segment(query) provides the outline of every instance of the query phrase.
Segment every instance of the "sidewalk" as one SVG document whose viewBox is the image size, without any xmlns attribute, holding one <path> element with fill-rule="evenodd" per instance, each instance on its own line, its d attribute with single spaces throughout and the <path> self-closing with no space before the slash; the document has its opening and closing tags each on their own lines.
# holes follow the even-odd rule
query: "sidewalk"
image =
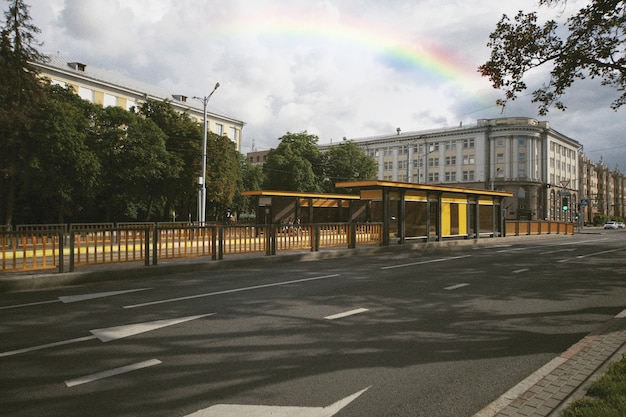
<svg viewBox="0 0 626 417">
<path fill-rule="evenodd" d="M 618 360 L 626 353 L 626 309 L 600 327 L 544 366 L 472 417 L 555 417 L 573 401 L 583 397 L 589 385 L 604 374 L 609 365 Z"/>
</svg>

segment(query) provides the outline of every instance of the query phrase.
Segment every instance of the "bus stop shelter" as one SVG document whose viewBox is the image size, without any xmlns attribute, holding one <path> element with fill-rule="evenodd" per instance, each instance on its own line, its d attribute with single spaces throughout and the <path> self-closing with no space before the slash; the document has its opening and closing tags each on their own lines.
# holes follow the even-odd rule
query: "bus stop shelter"
<svg viewBox="0 0 626 417">
<path fill-rule="evenodd" d="M 510 193 L 495 191 L 444 186 L 373 180 L 336 183 L 336 187 L 352 191 L 345 194 L 333 194 L 262 190 L 242 192 L 243 196 L 257 197 L 258 201 L 256 214 L 257 224 L 324 223 L 354 222 L 361 223 L 375 222 L 383 224 L 383 245 L 389 245 L 392 239 L 402 244 L 409 240 L 440 241 L 445 239 L 490 237 L 505 236 L 504 214 L 502 210 L 504 198 L 513 197 Z"/>
<path fill-rule="evenodd" d="M 361 200 L 369 203 L 370 221 L 383 222 L 383 245 L 388 245 L 393 237 L 398 238 L 398 243 L 402 244 L 408 239 L 416 239 L 440 241 L 449 238 L 471 238 L 504 236 L 505 230 L 503 210 L 503 200 L 513 195 L 506 192 L 433 185 L 373 180 L 336 183 L 336 187 L 358 192 Z"/>
</svg>

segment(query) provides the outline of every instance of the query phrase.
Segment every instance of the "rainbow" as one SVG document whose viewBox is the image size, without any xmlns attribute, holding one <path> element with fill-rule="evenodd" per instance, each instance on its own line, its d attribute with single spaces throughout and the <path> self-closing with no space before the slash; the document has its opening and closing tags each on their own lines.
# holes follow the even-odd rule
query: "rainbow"
<svg viewBox="0 0 626 417">
<path fill-rule="evenodd" d="M 245 16 L 241 22 L 235 18 L 236 24 L 219 25 L 212 31 L 213 39 L 217 41 L 222 37 L 236 38 L 259 37 L 283 44 L 293 43 L 303 41 L 324 43 L 362 49 L 372 54 L 376 54 L 383 63 L 397 71 L 414 71 L 424 77 L 432 77 L 441 81 L 452 83 L 456 87 L 471 93 L 483 102 L 484 97 L 478 97 L 471 87 L 479 78 L 475 63 L 464 62 L 452 51 L 442 48 L 434 43 L 424 39 L 418 39 L 415 35 L 404 32 L 392 27 L 358 21 L 342 17 L 341 21 L 325 21 L 319 16 L 301 16 L 282 13 L 278 16 Z"/>
</svg>

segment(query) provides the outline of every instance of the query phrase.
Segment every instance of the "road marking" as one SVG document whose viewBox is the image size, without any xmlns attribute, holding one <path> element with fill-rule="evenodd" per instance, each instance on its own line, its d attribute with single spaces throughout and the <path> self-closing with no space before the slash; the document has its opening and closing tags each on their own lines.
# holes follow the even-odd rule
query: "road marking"
<svg viewBox="0 0 626 417">
<path fill-rule="evenodd" d="M 497 251 L 496 253 L 503 253 L 510 252 L 527 250 L 533 248 L 531 247 L 518 247 L 520 248 L 506 249 Z"/>
<path fill-rule="evenodd" d="M 369 311 L 368 309 L 364 308 L 358 308 L 360 309 L 356 309 L 336 314 L 324 317 L 325 319 L 329 320 L 333 320 L 346 317 L 353 315 L 354 315 Z"/>
<path fill-rule="evenodd" d="M 302 407 L 280 406 L 247 405 L 225 404 L 219 404 L 190 414 L 184 417 L 239 417 L 243 416 L 264 417 L 332 417 L 370 388 L 368 387 L 326 407 Z"/>
<path fill-rule="evenodd" d="M 200 298 L 233 293 L 265 288 L 305 282 L 326 279 L 341 276 L 338 274 L 332 274 L 323 276 L 286 281 L 274 283 L 253 286 L 220 291 L 209 293 L 200 294 L 156 301 L 132 305 L 124 306 L 124 308 L 128 309 L 141 307 L 161 304 Z"/>
<path fill-rule="evenodd" d="M 399 268 L 418 265 L 424 264 L 441 262 L 451 260 L 460 259 L 470 257 L 473 255 L 463 255 L 461 256 L 451 257 L 447 258 L 443 258 L 430 260 L 411 263 L 396 265 L 382 267 L 379 269 L 387 270 L 385 269 L 390 269 Z"/>
<path fill-rule="evenodd" d="M 91 333 L 102 342 L 107 342 L 147 332 L 201 318 L 213 315 L 216 313 L 210 313 L 201 315 L 191 316 L 174 319 L 169 319 L 126 325 L 100 329 L 90 330 Z"/>
<path fill-rule="evenodd" d="M 66 303 L 70 303 L 93 299 L 100 298 L 108 297 L 128 293 L 140 291 L 150 290 L 152 288 L 142 288 L 139 289 L 116 291 L 87 294 L 68 296 L 59 296 L 57 300 L 52 300 L 15 305 L 7 306 L 0 307 L 0 310 L 5 309 L 17 308 L 61 302 Z"/>
<path fill-rule="evenodd" d="M 201 315 L 191 316 L 174 319 L 161 320 L 114 327 L 91 330 L 92 335 L 73 339 L 26 348 L 10 351 L 0 353 L 0 357 L 5 357 L 64 345 L 97 339 L 103 342 L 107 342 L 121 338 L 127 337 L 138 334 L 189 321 L 213 315 L 217 313 L 210 313 Z"/>
<path fill-rule="evenodd" d="M 593 256 L 620 251 L 626 249 L 626 248 L 615 248 L 617 249 L 613 249 L 599 252 L 587 254 L 588 255 L 579 255 L 575 257 L 578 259 L 582 259 L 588 257 Z"/>
<path fill-rule="evenodd" d="M 454 285 L 453 285 L 443 288 L 446 290 L 453 290 L 465 287 L 471 285 L 468 283 L 462 283 Z"/>
<path fill-rule="evenodd" d="M 543 252 L 544 255 L 553 254 L 563 252 L 571 252 L 576 250 L 576 248 L 570 248 L 566 249 L 562 249 L 545 252 Z"/>
<path fill-rule="evenodd" d="M 523 268 L 521 269 L 520 269 L 512 271 L 512 273 L 517 274 L 531 270 L 528 268 Z"/>
<path fill-rule="evenodd" d="M 145 291 L 153 288 L 141 288 L 139 289 L 125 290 L 119 291 L 115 291 L 96 293 L 79 295 L 71 296 L 64 296 L 58 298 L 64 303 L 69 303 L 76 302 L 93 299 L 100 298 L 108 297 L 118 295 L 141 291 Z"/>
<path fill-rule="evenodd" d="M 86 341 L 95 339 L 97 337 L 93 336 L 88 336 L 79 338 L 71 339 L 63 341 L 46 344 L 32 347 L 15 350 L 11 351 L 3 352 L 0 353 L 0 357 L 5 357 L 34 351 L 59 346 Z"/>
<path fill-rule="evenodd" d="M 118 375 L 141 369 L 156 365 L 163 363 L 156 359 L 149 360 L 109 370 L 96 373 L 82 377 L 66 381 L 65 380 L 66 387 L 71 387 L 92 382 L 109 377 Z"/>
</svg>

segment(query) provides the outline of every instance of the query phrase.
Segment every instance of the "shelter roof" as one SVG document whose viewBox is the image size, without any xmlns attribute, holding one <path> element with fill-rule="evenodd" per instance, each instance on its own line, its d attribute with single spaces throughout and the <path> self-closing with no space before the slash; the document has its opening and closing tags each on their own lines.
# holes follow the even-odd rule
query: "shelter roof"
<svg viewBox="0 0 626 417">
<path fill-rule="evenodd" d="M 363 180 L 359 181 L 337 182 L 335 186 L 339 188 L 376 189 L 381 189 L 386 188 L 398 190 L 431 191 L 449 193 L 472 195 L 503 197 L 512 197 L 512 193 L 506 192 L 481 189 L 476 189 L 436 185 L 415 183 L 409 183 L 389 181 L 371 180 Z"/>
<path fill-rule="evenodd" d="M 280 197 L 314 198 L 319 199 L 328 199 L 357 200 L 361 199 L 359 195 L 349 194 L 341 194 L 319 193 L 300 192 L 288 191 L 266 190 L 252 190 L 248 191 L 244 191 L 240 194 L 243 196 L 257 196 Z"/>
</svg>

